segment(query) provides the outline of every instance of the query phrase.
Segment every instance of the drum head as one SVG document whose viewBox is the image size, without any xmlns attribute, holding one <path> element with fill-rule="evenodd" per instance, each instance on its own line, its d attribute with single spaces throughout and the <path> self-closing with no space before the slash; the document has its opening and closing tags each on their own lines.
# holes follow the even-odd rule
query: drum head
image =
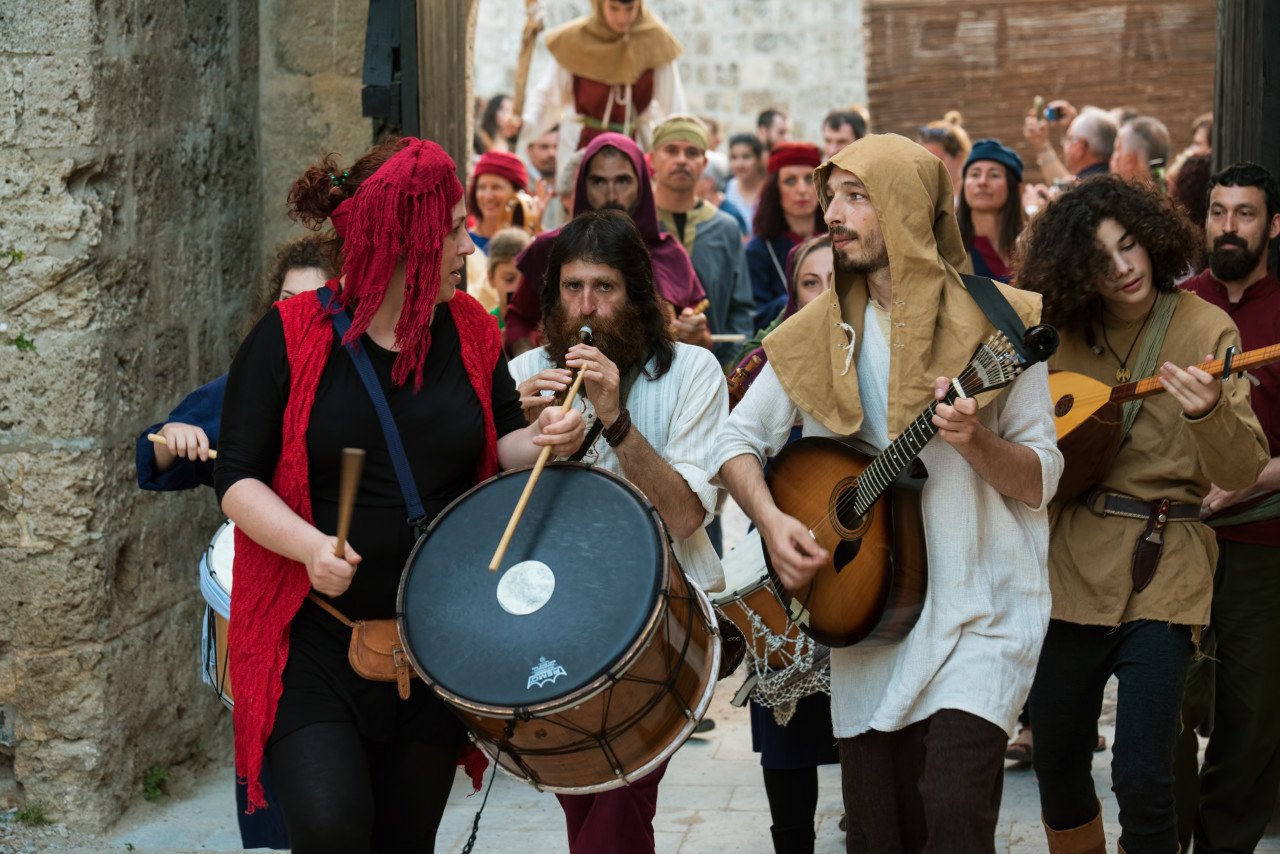
<svg viewBox="0 0 1280 854">
<path fill-rule="evenodd" d="M 711 600 L 717 606 L 736 600 L 762 586 L 767 578 L 767 573 L 761 537 L 758 529 L 753 528 L 723 557 L 722 564 L 725 580 L 724 592 Z"/>
<path fill-rule="evenodd" d="M 542 472 L 497 573 L 487 568 L 530 473 L 525 469 L 504 473 L 473 488 L 439 516 L 413 552 L 401 584 L 399 606 L 402 636 L 421 672 L 446 692 L 476 704 L 514 709 L 554 701 L 576 693 L 608 671 L 646 629 L 665 580 L 667 545 L 658 515 L 633 487 L 616 477 L 580 464 L 549 464 Z"/>
<path fill-rule="evenodd" d="M 205 600 L 214 610 L 224 618 L 229 618 L 234 556 L 235 525 L 231 521 L 227 521 L 215 532 L 200 564 L 200 589 Z"/>
</svg>

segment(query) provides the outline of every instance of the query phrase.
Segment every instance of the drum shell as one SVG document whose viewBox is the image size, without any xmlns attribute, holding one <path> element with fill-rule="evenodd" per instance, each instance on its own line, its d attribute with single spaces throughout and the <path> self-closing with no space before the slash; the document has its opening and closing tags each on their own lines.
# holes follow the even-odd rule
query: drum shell
<svg viewBox="0 0 1280 854">
<path fill-rule="evenodd" d="M 733 623 L 743 635 L 749 651 L 756 659 L 765 661 L 771 669 L 780 669 L 788 665 L 794 657 L 796 645 L 801 636 L 800 630 L 789 620 L 783 607 L 778 601 L 767 578 L 752 586 L 716 600 L 716 609 L 723 618 Z M 753 626 L 752 614 L 757 616 L 771 634 L 786 641 L 780 649 L 768 650 L 767 636 L 760 634 Z"/>
<path fill-rule="evenodd" d="M 713 609 L 705 595 L 689 581 L 671 555 L 659 514 L 632 485 L 610 473 L 580 464 L 556 463 L 547 470 L 577 468 L 614 481 L 629 493 L 653 527 L 662 547 L 653 571 L 657 574 L 658 593 L 639 630 L 600 675 L 563 696 L 518 707 L 480 702 L 438 682 L 420 656 L 439 654 L 428 648 L 414 649 L 413 637 L 421 632 L 408 622 L 406 592 L 412 584 L 419 551 L 430 548 L 436 530 L 469 496 L 521 471 L 507 472 L 473 488 L 443 511 L 416 547 L 401 583 L 398 611 L 402 635 L 408 643 L 410 659 L 428 686 L 454 709 L 482 747 L 507 772 L 542 789 L 568 793 L 602 792 L 645 776 L 674 753 L 708 708 L 719 663 L 720 647 Z"/>
<path fill-rule="evenodd" d="M 437 690 L 456 709 L 483 749 L 508 773 L 548 791 L 579 794 L 604 791 L 647 776 L 681 746 L 707 711 L 718 672 L 720 651 L 712 610 L 705 597 L 676 566 L 667 596 L 650 635 L 640 640 L 631 661 L 619 663 L 616 674 L 621 680 L 602 679 L 589 691 L 540 711 L 530 720 L 512 720 L 512 709 L 477 709 L 463 700 Z M 607 715 L 609 754 L 598 749 L 595 740 L 581 733 L 597 731 Z M 671 682 L 673 689 L 659 683 Z"/>
<path fill-rule="evenodd" d="M 785 667 L 794 659 L 797 641 L 801 638 L 801 632 L 789 619 L 783 606 L 778 600 L 769 581 L 764 561 L 763 548 L 758 532 L 752 531 L 724 559 L 726 578 L 737 587 L 714 598 L 712 602 L 719 614 L 734 625 L 741 633 L 749 651 L 757 660 L 766 662 L 769 668 L 778 669 Z M 753 613 L 773 636 L 784 639 L 784 645 L 771 651 L 768 648 L 768 637 L 760 634 L 753 626 Z"/>
</svg>

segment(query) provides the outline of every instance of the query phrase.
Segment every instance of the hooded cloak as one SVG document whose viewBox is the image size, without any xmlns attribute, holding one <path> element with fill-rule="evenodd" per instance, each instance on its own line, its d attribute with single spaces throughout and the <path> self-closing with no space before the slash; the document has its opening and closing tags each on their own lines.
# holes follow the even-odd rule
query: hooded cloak
<svg viewBox="0 0 1280 854">
<path fill-rule="evenodd" d="M 592 0 L 592 14 L 570 21 L 548 32 L 543 42 L 558 64 L 573 74 L 610 85 L 631 85 L 647 70 L 673 62 L 681 56 L 683 47 L 658 18 L 648 10 L 644 0 L 633 0 L 640 9 L 636 19 L 626 33 L 616 33 L 605 21 L 603 10 L 604 0 Z"/>
<path fill-rule="evenodd" d="M 959 274 L 967 256 L 954 214 L 952 185 L 944 164 L 919 145 L 899 135 L 876 134 L 855 141 L 813 172 L 819 201 L 825 211 L 830 199 L 826 183 L 834 166 L 855 174 L 865 185 L 884 238 L 892 280 L 890 356 L 887 430 L 891 439 L 897 436 L 934 400 L 933 383 L 937 376 L 955 377 L 966 365 L 975 350 L 995 329 L 966 290 Z M 848 370 L 847 353 L 852 335 L 855 361 L 862 341 L 862 325 L 869 294 L 865 275 L 843 272 L 837 264 L 832 289 L 812 301 L 764 339 L 764 350 L 790 400 L 836 435 L 851 435 L 861 427 L 863 418 L 856 370 Z M 996 284 L 1028 328 L 1039 322 L 1041 301 L 1039 295 Z M 980 407 L 995 396 L 988 394 L 977 397 Z"/>
<path fill-rule="evenodd" d="M 685 249 L 672 235 L 660 231 L 650 175 L 641 148 L 631 138 L 615 133 L 605 133 L 595 138 L 586 149 L 576 178 L 573 209 L 578 212 L 591 209 L 587 199 L 587 164 L 606 147 L 618 150 L 630 160 L 637 176 L 638 192 L 636 207 L 631 216 L 649 251 L 655 288 L 659 296 L 673 304 L 678 312 L 683 308 L 696 306 L 706 295 Z M 508 305 L 504 330 L 506 343 L 529 336 L 541 319 L 540 293 L 544 284 L 552 243 L 559 234 L 559 229 L 537 236 L 515 262 L 524 279 Z"/>
</svg>

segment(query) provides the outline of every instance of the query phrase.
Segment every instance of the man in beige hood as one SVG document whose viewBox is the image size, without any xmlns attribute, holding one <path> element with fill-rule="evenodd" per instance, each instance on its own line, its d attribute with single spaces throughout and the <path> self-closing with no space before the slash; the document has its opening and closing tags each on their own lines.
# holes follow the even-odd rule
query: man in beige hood
<svg viewBox="0 0 1280 854">
<path fill-rule="evenodd" d="M 834 648 L 831 658 L 833 726 L 840 748 L 849 851 L 910 852 L 928 850 L 993 851 L 1006 741 L 1031 684 L 1049 613 L 1046 507 L 1061 472 L 1044 365 L 1035 365 L 1004 390 L 937 406 L 932 422 L 939 432 L 918 455 L 928 473 L 921 497 L 930 579 L 916 626 L 898 643 Z M 780 449 L 798 418 L 805 436 L 850 437 L 881 451 L 937 399 L 994 329 L 959 276 L 965 254 L 952 208 L 953 190 L 945 166 L 920 146 L 897 135 L 872 135 L 853 143 L 814 172 L 835 252 L 836 284 L 764 339 L 769 363 L 723 427 L 711 467 L 760 530 L 777 575 L 790 590 L 801 590 L 828 559 L 804 524 L 780 511 L 765 485 L 761 464 Z M 1000 286 L 1000 292 L 1028 326 L 1039 321 L 1039 296 Z"/>
</svg>

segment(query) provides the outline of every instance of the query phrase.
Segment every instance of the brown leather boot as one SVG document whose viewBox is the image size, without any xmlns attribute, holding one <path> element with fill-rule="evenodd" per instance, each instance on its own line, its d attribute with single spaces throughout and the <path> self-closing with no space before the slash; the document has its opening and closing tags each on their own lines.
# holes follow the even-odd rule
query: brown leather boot
<svg viewBox="0 0 1280 854">
<path fill-rule="evenodd" d="M 1047 824 L 1044 825 L 1050 854 L 1107 854 L 1100 804 L 1099 812 L 1091 821 L 1084 825 L 1061 831 L 1050 829 Z"/>
</svg>

